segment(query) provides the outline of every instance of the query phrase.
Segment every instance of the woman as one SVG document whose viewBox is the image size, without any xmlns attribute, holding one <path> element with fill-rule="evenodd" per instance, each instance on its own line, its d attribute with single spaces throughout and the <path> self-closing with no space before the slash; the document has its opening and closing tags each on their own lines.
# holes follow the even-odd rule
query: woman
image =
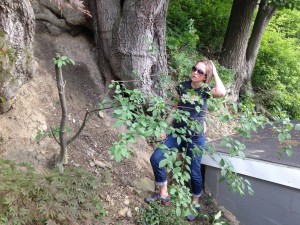
<svg viewBox="0 0 300 225">
<path fill-rule="evenodd" d="M 215 66 L 211 60 L 203 60 L 196 63 L 196 65 L 192 67 L 191 79 L 181 83 L 177 86 L 178 100 L 175 104 L 173 110 L 177 110 L 178 109 L 189 112 L 190 119 L 197 121 L 203 128 L 207 107 L 207 100 L 210 96 L 217 97 L 221 97 L 225 96 L 226 92 L 225 88 L 218 74 Z M 182 141 L 178 146 L 177 138 L 174 138 L 171 134 L 167 136 L 163 133 L 164 143 L 170 150 L 172 147 L 179 148 L 185 147 L 187 153 L 191 158 L 190 172 L 191 179 L 192 202 L 197 204 L 202 191 L 201 160 L 203 154 L 195 154 L 194 150 L 196 145 L 198 149 L 205 148 L 205 139 L 204 132 L 198 132 L 190 128 L 186 122 L 182 121 L 175 121 L 170 114 L 167 120 L 172 124 L 174 128 L 184 128 L 191 131 L 186 133 L 186 137 L 191 139 L 192 143 Z M 158 163 L 165 158 L 162 148 L 157 148 L 152 155 L 150 159 L 155 178 L 156 184 L 159 188 L 159 192 L 145 199 L 145 202 L 150 203 L 155 201 L 159 201 L 164 205 L 170 204 L 167 183 L 167 176 L 165 168 L 160 168 Z M 215 85 L 210 89 L 208 85 L 213 76 L 215 80 Z M 190 220 L 196 219 L 192 214 L 187 218 Z"/>
</svg>

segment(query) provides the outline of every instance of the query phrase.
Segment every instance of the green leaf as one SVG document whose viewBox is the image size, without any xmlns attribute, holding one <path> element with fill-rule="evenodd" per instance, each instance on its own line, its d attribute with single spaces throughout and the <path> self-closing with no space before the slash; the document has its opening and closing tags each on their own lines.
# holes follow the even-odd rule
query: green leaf
<svg viewBox="0 0 300 225">
<path fill-rule="evenodd" d="M 177 140 L 177 144 L 180 145 L 181 141 L 181 139 L 178 135 Z"/>
<path fill-rule="evenodd" d="M 119 120 L 115 122 L 114 127 L 116 128 L 122 125 L 123 125 L 123 121 Z"/>
<path fill-rule="evenodd" d="M 221 218 L 222 214 L 222 212 L 220 211 L 214 216 L 214 220 L 219 220 Z"/>
<path fill-rule="evenodd" d="M 69 59 L 70 63 L 73 65 L 75 65 L 75 61 L 71 59 Z"/>
<path fill-rule="evenodd" d="M 293 152 L 292 151 L 290 148 L 286 148 L 285 151 L 285 153 L 289 156 L 287 157 L 291 157 Z"/>
<path fill-rule="evenodd" d="M 285 136 L 284 133 L 280 133 L 278 136 L 278 140 L 281 142 L 285 140 Z"/>
<path fill-rule="evenodd" d="M 67 60 L 69 58 L 66 56 L 61 56 L 61 60 Z"/>
<path fill-rule="evenodd" d="M 225 160 L 223 159 L 221 159 L 219 163 L 220 166 L 223 167 L 224 167 L 225 163 Z"/>
<path fill-rule="evenodd" d="M 179 217 L 181 214 L 181 210 L 180 206 L 177 206 L 176 209 L 176 215 Z"/>
<path fill-rule="evenodd" d="M 63 64 L 64 63 L 60 60 L 57 61 L 57 66 L 60 68 Z"/>
<path fill-rule="evenodd" d="M 166 159 L 162 160 L 161 160 L 159 164 L 159 167 L 162 168 L 166 166 L 168 162 L 168 160 Z"/>
<path fill-rule="evenodd" d="M 113 112 L 118 115 L 122 115 L 124 113 L 123 110 L 118 109 Z"/>
<path fill-rule="evenodd" d="M 295 130 L 298 131 L 300 130 L 300 124 L 296 124 L 295 126 Z"/>
<path fill-rule="evenodd" d="M 182 161 L 176 161 L 175 164 L 176 167 L 178 167 L 182 165 Z"/>
<path fill-rule="evenodd" d="M 38 130 L 38 133 L 37 133 L 35 138 L 37 142 L 39 142 L 41 138 L 42 134 L 41 130 Z"/>
</svg>

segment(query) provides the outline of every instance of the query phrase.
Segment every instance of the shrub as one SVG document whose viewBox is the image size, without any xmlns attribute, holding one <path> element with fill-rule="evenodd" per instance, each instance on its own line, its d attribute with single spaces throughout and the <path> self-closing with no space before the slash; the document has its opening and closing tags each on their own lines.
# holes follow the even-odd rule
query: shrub
<svg viewBox="0 0 300 225">
<path fill-rule="evenodd" d="M 299 87 L 300 77 L 300 64 L 298 59 L 300 58 L 299 37 L 299 30 L 296 21 L 300 21 L 300 11 L 284 10 L 278 13 L 270 23 L 263 38 L 252 80 L 253 87 L 257 94 L 256 100 L 265 106 L 269 110 L 275 114 L 281 110 L 286 111 L 289 117 L 293 119 L 300 119 L 300 114 L 299 110 L 300 106 L 300 91 Z M 292 24 L 293 20 L 296 24 Z"/>
<path fill-rule="evenodd" d="M 27 163 L 18 164 L 12 161 L 4 160 L 0 160 L 0 224 L 30 224 L 34 225 L 45 224 L 61 224 L 95 224 L 99 223 L 101 218 L 105 215 L 105 211 L 102 207 L 97 188 L 98 183 L 95 177 L 89 172 L 83 169 L 71 168 L 67 168 L 63 174 L 56 171 L 51 171 L 46 174 L 42 174 L 35 172 L 32 166 Z"/>
<path fill-rule="evenodd" d="M 175 207 L 173 206 L 163 206 L 159 203 L 152 203 L 152 204 L 141 210 L 140 219 L 141 224 L 146 225 L 168 225 L 170 224 L 175 225 L 186 224 L 186 222 L 182 216 L 181 217 L 176 215 Z"/>
</svg>

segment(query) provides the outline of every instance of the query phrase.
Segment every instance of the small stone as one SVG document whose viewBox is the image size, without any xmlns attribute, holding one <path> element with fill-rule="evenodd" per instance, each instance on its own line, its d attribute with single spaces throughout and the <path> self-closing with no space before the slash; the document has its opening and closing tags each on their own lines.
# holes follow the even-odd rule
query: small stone
<svg viewBox="0 0 300 225">
<path fill-rule="evenodd" d="M 106 201 L 109 202 L 111 201 L 111 199 L 109 195 L 106 196 Z"/>
<path fill-rule="evenodd" d="M 109 162 L 108 162 L 105 164 L 107 168 L 111 169 L 112 168 L 112 164 Z"/>
<path fill-rule="evenodd" d="M 77 121 L 73 118 L 72 122 L 75 124 L 76 122 Z"/>
<path fill-rule="evenodd" d="M 94 162 L 96 166 L 100 167 L 101 168 L 105 168 L 106 166 L 106 164 L 100 161 L 96 160 Z"/>
<path fill-rule="evenodd" d="M 130 202 L 129 199 L 125 199 L 124 203 L 125 205 L 129 205 Z"/>
<path fill-rule="evenodd" d="M 95 163 L 91 161 L 89 162 L 91 163 L 89 163 L 91 167 L 94 167 L 95 165 Z"/>
<path fill-rule="evenodd" d="M 127 214 L 129 210 L 128 207 L 126 207 L 124 208 L 119 210 L 118 212 L 120 216 L 125 217 Z"/>
<path fill-rule="evenodd" d="M 105 116 L 103 111 L 99 111 L 98 115 L 99 115 L 100 118 L 104 118 Z"/>
<path fill-rule="evenodd" d="M 45 153 L 46 155 L 46 150 L 44 149 L 43 149 L 39 152 L 44 155 Z"/>
<path fill-rule="evenodd" d="M 126 214 L 128 218 L 132 218 L 132 213 L 130 209 L 129 208 Z"/>
</svg>

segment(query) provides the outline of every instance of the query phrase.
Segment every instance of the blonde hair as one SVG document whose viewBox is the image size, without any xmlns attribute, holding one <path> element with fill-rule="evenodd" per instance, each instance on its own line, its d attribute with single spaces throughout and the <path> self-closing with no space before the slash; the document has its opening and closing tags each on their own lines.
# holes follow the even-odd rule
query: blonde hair
<svg viewBox="0 0 300 225">
<path fill-rule="evenodd" d="M 201 60 L 197 62 L 197 64 L 199 63 L 203 63 L 206 67 L 206 78 L 205 83 L 208 84 L 210 83 L 213 76 L 213 65 L 211 60 Z"/>
</svg>

